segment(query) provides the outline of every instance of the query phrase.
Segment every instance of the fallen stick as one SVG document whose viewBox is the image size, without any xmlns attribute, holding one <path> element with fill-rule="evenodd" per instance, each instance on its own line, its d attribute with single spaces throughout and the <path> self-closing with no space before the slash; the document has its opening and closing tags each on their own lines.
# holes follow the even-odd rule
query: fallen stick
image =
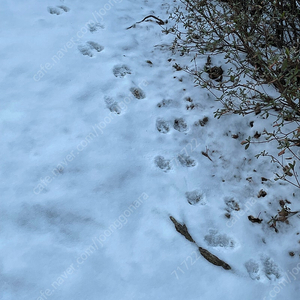
<svg viewBox="0 0 300 300">
<path fill-rule="evenodd" d="M 213 162 L 213 161 L 208 154 L 208 150 L 206 147 L 206 152 L 202 151 L 201 154 L 205 156 L 210 160 Z"/>
<path fill-rule="evenodd" d="M 171 221 L 174 223 L 175 227 L 176 230 L 181 234 L 188 240 L 191 242 L 196 244 L 198 248 L 201 255 L 208 261 L 213 264 L 217 266 L 221 266 L 222 267 L 226 270 L 230 270 L 231 268 L 229 265 L 210 252 L 206 249 L 198 246 L 189 233 L 185 224 L 180 224 L 174 217 L 170 216 Z"/>
<path fill-rule="evenodd" d="M 185 236 L 186 239 L 194 243 L 196 242 L 192 239 L 192 238 L 187 229 L 186 225 L 184 223 L 183 225 L 176 221 L 176 219 L 174 217 L 170 216 L 171 221 L 174 223 L 175 227 L 176 230 L 184 236 Z"/>
<path fill-rule="evenodd" d="M 136 24 L 141 23 L 148 19 L 149 18 L 153 18 L 157 20 L 156 23 L 160 25 L 164 25 L 165 23 L 164 21 L 153 15 L 149 15 L 147 16 L 142 20 L 133 24 L 133 25 L 125 29 L 127 29 L 127 30 L 135 26 Z"/>
</svg>

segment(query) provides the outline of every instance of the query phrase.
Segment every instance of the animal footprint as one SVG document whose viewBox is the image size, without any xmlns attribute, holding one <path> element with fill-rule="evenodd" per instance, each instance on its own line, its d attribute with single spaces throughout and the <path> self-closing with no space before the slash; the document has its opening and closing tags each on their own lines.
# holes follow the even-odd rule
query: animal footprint
<svg viewBox="0 0 300 300">
<path fill-rule="evenodd" d="M 90 32 L 93 33 L 99 30 L 100 29 L 104 29 L 105 27 L 105 26 L 99 23 L 95 23 L 93 24 L 89 24 L 88 27 Z"/>
<path fill-rule="evenodd" d="M 263 257 L 262 259 L 264 270 L 264 272 L 266 276 L 269 280 L 275 280 L 281 277 L 281 276 L 279 268 L 275 262 L 269 257 Z"/>
<path fill-rule="evenodd" d="M 169 132 L 170 128 L 169 123 L 166 121 L 162 119 L 157 119 L 156 123 L 156 127 L 158 131 L 165 134 L 165 133 Z"/>
<path fill-rule="evenodd" d="M 168 100 L 164 99 L 162 101 L 157 104 L 157 107 L 161 108 L 162 107 L 169 107 L 173 105 L 173 100 L 169 99 Z"/>
<path fill-rule="evenodd" d="M 121 77 L 119 78 L 126 76 L 127 74 L 131 74 L 131 69 L 127 66 L 123 64 L 124 65 L 118 65 L 114 66 L 113 71 L 113 75 L 114 73 L 115 77 Z"/>
<path fill-rule="evenodd" d="M 174 124 L 173 125 L 174 129 L 180 132 L 184 132 L 187 131 L 188 128 L 186 123 L 184 119 L 182 118 L 178 118 L 174 120 Z"/>
<path fill-rule="evenodd" d="M 233 248 L 235 245 L 235 241 L 225 234 L 219 234 L 217 230 L 211 229 L 210 231 L 209 229 L 209 234 L 204 237 L 205 240 L 209 246 L 216 247 Z"/>
<path fill-rule="evenodd" d="M 112 112 L 117 113 L 115 114 L 119 114 L 121 113 L 121 109 L 117 102 L 113 100 L 113 99 L 109 97 L 105 97 L 105 102 L 108 109 Z"/>
<path fill-rule="evenodd" d="M 225 216 L 228 218 L 231 218 L 231 215 L 235 213 L 235 211 L 239 211 L 240 209 L 238 202 L 232 198 L 225 198 L 224 201 L 226 205 L 225 211 L 226 210 Z"/>
<path fill-rule="evenodd" d="M 130 88 L 130 90 L 133 95 L 136 99 L 144 99 L 146 97 L 145 94 L 142 89 L 134 87 L 132 88 Z"/>
<path fill-rule="evenodd" d="M 70 11 L 70 8 L 67 7 L 63 5 L 59 6 L 56 6 L 66 12 Z"/>
<path fill-rule="evenodd" d="M 67 7 L 63 5 L 55 7 L 48 7 L 48 10 L 50 14 L 54 14 L 59 15 L 63 13 L 64 12 L 68 12 L 70 9 Z"/>
<path fill-rule="evenodd" d="M 251 279 L 256 280 L 260 280 L 261 276 L 261 275 L 265 275 L 270 281 L 275 281 L 280 278 L 282 277 L 281 271 L 280 270 L 278 266 L 271 258 L 264 255 L 261 258 L 261 264 L 260 264 L 252 259 L 251 259 L 245 263 L 245 266 L 248 273 Z"/>
<path fill-rule="evenodd" d="M 204 199 L 204 195 L 201 191 L 197 190 L 193 190 L 195 191 L 187 192 L 185 193 L 186 197 L 187 200 L 189 204 L 194 205 L 198 203 L 199 202 L 203 205 L 207 204 L 206 203 Z"/>
<path fill-rule="evenodd" d="M 196 161 L 194 159 L 187 155 L 183 154 L 184 155 L 178 155 L 178 159 L 181 165 L 185 167 L 192 167 L 196 166 Z"/>
<path fill-rule="evenodd" d="M 169 171 L 171 168 L 170 164 L 170 160 L 166 159 L 162 156 L 157 156 L 154 161 L 157 167 L 164 171 L 165 172 Z"/>
<path fill-rule="evenodd" d="M 225 198 L 224 201 L 227 207 L 226 210 L 230 213 L 232 211 L 239 211 L 240 209 L 238 202 L 237 202 L 232 198 Z"/>
<path fill-rule="evenodd" d="M 255 280 L 259 280 L 260 279 L 259 268 L 259 264 L 252 259 L 251 259 L 245 263 L 245 266 L 248 273 L 251 279 Z"/>
<path fill-rule="evenodd" d="M 93 57 L 93 50 L 97 50 L 95 51 L 100 52 L 105 48 L 99 44 L 95 42 L 89 41 L 84 45 L 80 45 L 78 46 L 78 50 L 84 55 L 86 55 L 90 57 Z"/>
</svg>

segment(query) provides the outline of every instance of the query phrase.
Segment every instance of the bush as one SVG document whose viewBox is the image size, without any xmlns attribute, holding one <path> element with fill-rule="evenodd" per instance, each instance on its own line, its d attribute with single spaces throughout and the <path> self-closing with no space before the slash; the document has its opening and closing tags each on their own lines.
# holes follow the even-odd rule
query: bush
<svg viewBox="0 0 300 300">
<path fill-rule="evenodd" d="M 285 164 L 273 155 L 264 151 L 256 156 L 270 156 L 272 161 L 281 165 L 282 173 L 276 175 L 276 179 L 281 179 L 300 187 L 296 171 L 296 167 L 300 160 L 294 147 L 300 147 L 300 61 L 299 57 L 300 47 L 300 1 L 296 0 L 221 0 L 217 1 L 203 0 L 181 0 L 182 5 L 178 6 L 170 17 L 174 22 L 174 26 L 165 32 L 172 32 L 175 36 L 172 50 L 180 51 L 181 55 L 192 55 L 194 67 L 184 69 L 194 75 L 196 85 L 206 88 L 215 95 L 216 99 L 222 103 L 222 108 L 215 112 L 215 117 L 220 117 L 225 114 L 232 113 L 241 115 L 252 114 L 261 115 L 264 119 L 273 116 L 274 128 L 272 132 L 265 130 L 263 133 L 266 138 L 265 142 L 276 141 L 278 150 L 278 155 L 284 157 L 288 154 L 293 157 L 290 163 Z M 212 65 L 214 56 L 222 57 L 226 63 L 226 67 Z M 247 149 L 250 144 L 256 142 L 250 137 L 242 142 Z M 199 55 L 206 58 L 206 63 L 199 66 L 197 64 Z M 271 86 L 276 90 L 275 96 L 271 96 L 265 89 Z"/>
</svg>

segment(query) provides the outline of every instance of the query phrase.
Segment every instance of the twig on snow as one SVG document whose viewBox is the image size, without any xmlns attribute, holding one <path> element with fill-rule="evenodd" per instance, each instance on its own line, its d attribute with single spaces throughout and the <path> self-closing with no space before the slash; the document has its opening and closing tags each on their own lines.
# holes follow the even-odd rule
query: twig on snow
<svg viewBox="0 0 300 300">
<path fill-rule="evenodd" d="M 147 16 L 142 20 L 138 22 L 137 22 L 131 26 L 125 29 L 127 29 L 127 30 L 134 27 L 136 24 L 141 23 L 143 22 L 149 18 L 153 18 L 157 20 L 156 23 L 160 25 L 164 25 L 165 23 L 164 21 L 157 17 L 153 15 L 149 15 Z"/>
</svg>

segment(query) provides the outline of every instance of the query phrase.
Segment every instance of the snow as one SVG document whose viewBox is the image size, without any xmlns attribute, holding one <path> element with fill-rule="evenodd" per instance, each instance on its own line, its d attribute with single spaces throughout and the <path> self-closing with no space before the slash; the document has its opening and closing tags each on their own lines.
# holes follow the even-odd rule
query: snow
<svg viewBox="0 0 300 300">
<path fill-rule="evenodd" d="M 281 185 L 273 180 L 275 167 L 265 159 L 254 159 L 262 146 L 251 146 L 246 152 L 240 144 L 243 139 L 263 129 L 266 123 L 257 116 L 238 117 L 229 115 L 217 120 L 212 117 L 219 105 L 208 91 L 194 86 L 192 77 L 183 71 L 176 71 L 172 66 L 175 62 L 189 64 L 189 59 L 168 50 L 173 37 L 162 33 L 162 28 L 153 21 L 148 20 L 126 30 L 130 26 L 151 14 L 165 20 L 174 5 L 173 1 L 96 0 L 50 1 L 5 1 L 1 3 L 1 100 L 0 104 L 1 136 L 1 217 L 0 300 L 121 299 L 204 299 L 297 299 L 299 292 L 299 217 L 293 216 L 288 224 L 279 224 L 278 234 L 266 222 L 277 213 L 279 199 L 289 199 L 293 211 L 299 210 L 299 192 L 290 185 Z M 194 240 L 230 265 L 233 269 L 229 271 L 211 264 L 202 257 L 196 247 L 177 232 L 169 219 L 171 215 L 186 225 Z M 252 224 L 246 216 L 251 215 L 257 217 L 260 212 L 263 224 Z M 265 198 L 256 198 L 260 188 L 268 192 Z M 195 126 L 205 117 L 209 117 L 207 124 Z M 233 210 L 235 201 L 241 210 Z M 295 251 L 295 257 L 289 256 L 288 251 Z M 239 134 L 238 139 L 232 139 L 231 134 Z M 225 217 L 226 212 L 232 215 L 231 220 Z M 261 176 L 270 179 L 262 183 Z M 206 151 L 211 160 L 201 153 Z M 252 119 L 254 127 L 248 125 Z"/>
</svg>

